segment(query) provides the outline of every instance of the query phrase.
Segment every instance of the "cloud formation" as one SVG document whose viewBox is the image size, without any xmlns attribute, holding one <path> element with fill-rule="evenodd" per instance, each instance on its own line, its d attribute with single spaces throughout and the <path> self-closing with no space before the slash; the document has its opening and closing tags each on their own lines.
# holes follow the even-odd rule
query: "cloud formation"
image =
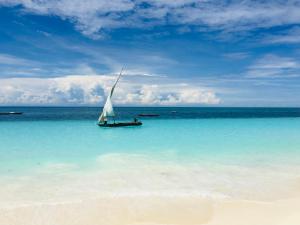
<svg viewBox="0 0 300 225">
<path fill-rule="evenodd" d="M 24 66 L 32 64 L 32 61 L 25 59 L 13 56 L 14 55 L 4 54 L 0 53 L 0 65 L 13 65 Z"/>
<path fill-rule="evenodd" d="M 291 77 L 296 76 L 299 74 L 300 70 L 300 65 L 295 59 L 288 57 L 283 57 L 276 55 L 272 54 L 268 54 L 260 58 L 254 62 L 254 64 L 249 67 L 248 70 L 247 76 L 252 77 L 278 77 L 285 76 L 283 77 L 293 76 Z"/>
<path fill-rule="evenodd" d="M 299 27 L 295 27 L 287 31 L 280 34 L 274 35 L 270 35 L 265 38 L 263 42 L 265 43 L 278 44 L 296 44 L 300 43 L 300 27 L 298 26 Z"/>
<path fill-rule="evenodd" d="M 108 76 L 101 76 L 97 75 L 89 76 L 85 76 L 68 76 L 56 78 L 18 78 L 0 79 L 1 84 L 0 95 L 0 104 L 9 105 L 75 105 L 95 105 L 103 103 L 106 95 L 109 91 L 111 86 L 116 77 Z M 149 84 L 135 83 L 124 80 L 120 84 L 115 93 L 113 100 L 116 104 L 123 105 L 121 104 L 133 105 L 137 104 L 146 105 L 151 105 L 210 104 L 218 104 L 221 100 L 216 96 L 215 91 L 189 84 Z"/>
<path fill-rule="evenodd" d="M 54 15 L 70 21 L 74 23 L 77 30 L 92 38 L 98 38 L 102 36 L 103 31 L 111 29 L 128 27 L 143 28 L 147 27 L 168 25 L 181 26 L 195 26 L 201 28 L 202 31 L 206 29 L 211 30 L 216 30 L 228 32 L 239 31 L 245 31 L 258 28 L 267 28 L 275 26 L 300 24 L 300 0 L 289 0 L 285 1 L 279 0 L 268 1 L 260 0 L 255 1 L 251 0 L 246 0 L 242 1 L 236 0 L 231 1 L 217 0 L 116 0 L 88 0 L 84 1 L 80 0 L 0 0 L 0 5 L 9 6 L 22 5 L 24 12 L 41 15 Z"/>
</svg>

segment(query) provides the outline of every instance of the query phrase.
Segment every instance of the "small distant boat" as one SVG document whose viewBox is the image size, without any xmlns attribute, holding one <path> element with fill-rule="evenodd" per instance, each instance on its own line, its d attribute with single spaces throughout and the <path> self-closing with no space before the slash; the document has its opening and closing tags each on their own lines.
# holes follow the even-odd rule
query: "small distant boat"
<svg viewBox="0 0 300 225">
<path fill-rule="evenodd" d="M 122 74 L 123 69 L 122 69 L 116 81 L 112 87 L 110 92 L 108 96 L 102 112 L 98 120 L 98 125 L 101 127 L 117 127 L 134 126 L 138 126 L 142 125 L 142 122 L 138 121 L 135 117 L 133 121 L 129 122 L 115 122 L 115 114 L 113 108 L 111 99 L 113 95 L 114 90 Z M 113 123 L 111 123 L 109 122 L 109 118 L 113 118 Z"/>
<path fill-rule="evenodd" d="M 23 114 L 23 112 L 0 112 L 0 115 L 19 115 Z"/>
<path fill-rule="evenodd" d="M 98 125 L 101 127 L 118 127 L 133 126 L 138 126 L 142 125 L 142 122 L 138 121 L 135 122 L 135 121 L 131 122 L 120 122 L 108 123 L 104 124 L 106 123 L 99 123 Z"/>
<path fill-rule="evenodd" d="M 157 117 L 161 115 L 158 114 L 138 114 L 139 117 Z"/>
</svg>

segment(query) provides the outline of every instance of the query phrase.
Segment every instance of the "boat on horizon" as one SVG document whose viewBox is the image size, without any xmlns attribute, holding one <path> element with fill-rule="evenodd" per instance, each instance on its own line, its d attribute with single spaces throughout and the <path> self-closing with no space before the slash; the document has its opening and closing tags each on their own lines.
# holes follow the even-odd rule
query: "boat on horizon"
<svg viewBox="0 0 300 225">
<path fill-rule="evenodd" d="M 23 112 L 0 112 L 0 115 L 19 115 L 23 114 Z"/>
<path fill-rule="evenodd" d="M 116 86 L 122 74 L 123 70 L 124 69 L 122 69 L 116 81 L 112 87 L 104 105 L 103 110 L 98 120 L 98 125 L 101 127 L 116 127 L 135 126 L 141 126 L 142 124 L 142 122 L 138 121 L 137 118 L 134 118 L 134 120 L 129 122 L 115 122 L 115 115 L 111 99 L 112 99 L 113 94 Z M 111 117 L 113 120 L 113 122 L 111 124 L 109 121 Z"/>
<path fill-rule="evenodd" d="M 156 117 L 161 116 L 159 114 L 149 113 L 142 113 L 137 115 L 140 117 Z"/>
</svg>

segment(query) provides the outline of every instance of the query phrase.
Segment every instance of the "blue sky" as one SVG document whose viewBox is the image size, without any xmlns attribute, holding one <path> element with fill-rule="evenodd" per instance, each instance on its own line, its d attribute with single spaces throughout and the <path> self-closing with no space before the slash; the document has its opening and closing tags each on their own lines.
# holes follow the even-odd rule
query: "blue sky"
<svg viewBox="0 0 300 225">
<path fill-rule="evenodd" d="M 271 1 L 181 0 L 113 0 L 109 1 L 99 0 L 88 0 L 84 1 L 74 0 L 37 1 L 33 0 L 0 0 L 0 105 L 98 105 L 102 103 L 118 71 L 125 66 L 125 74 L 114 97 L 115 103 L 119 105 L 152 105 L 247 106 L 300 106 L 300 0 L 289 1 L 275 0 Z"/>
</svg>

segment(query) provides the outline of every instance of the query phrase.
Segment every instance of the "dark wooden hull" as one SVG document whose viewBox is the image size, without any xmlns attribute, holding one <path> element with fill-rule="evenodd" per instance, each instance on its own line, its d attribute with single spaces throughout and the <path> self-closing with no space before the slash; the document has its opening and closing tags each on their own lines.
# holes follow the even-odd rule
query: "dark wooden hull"
<svg viewBox="0 0 300 225">
<path fill-rule="evenodd" d="M 141 126 L 142 124 L 142 122 L 120 122 L 116 123 L 108 123 L 106 124 L 102 123 L 98 123 L 98 126 L 103 127 L 118 127 L 133 126 Z"/>
<path fill-rule="evenodd" d="M 157 117 L 160 115 L 158 114 L 138 114 L 139 117 Z"/>
<path fill-rule="evenodd" d="M 20 115 L 24 113 L 21 112 L 0 112 L 0 115 Z"/>
</svg>

